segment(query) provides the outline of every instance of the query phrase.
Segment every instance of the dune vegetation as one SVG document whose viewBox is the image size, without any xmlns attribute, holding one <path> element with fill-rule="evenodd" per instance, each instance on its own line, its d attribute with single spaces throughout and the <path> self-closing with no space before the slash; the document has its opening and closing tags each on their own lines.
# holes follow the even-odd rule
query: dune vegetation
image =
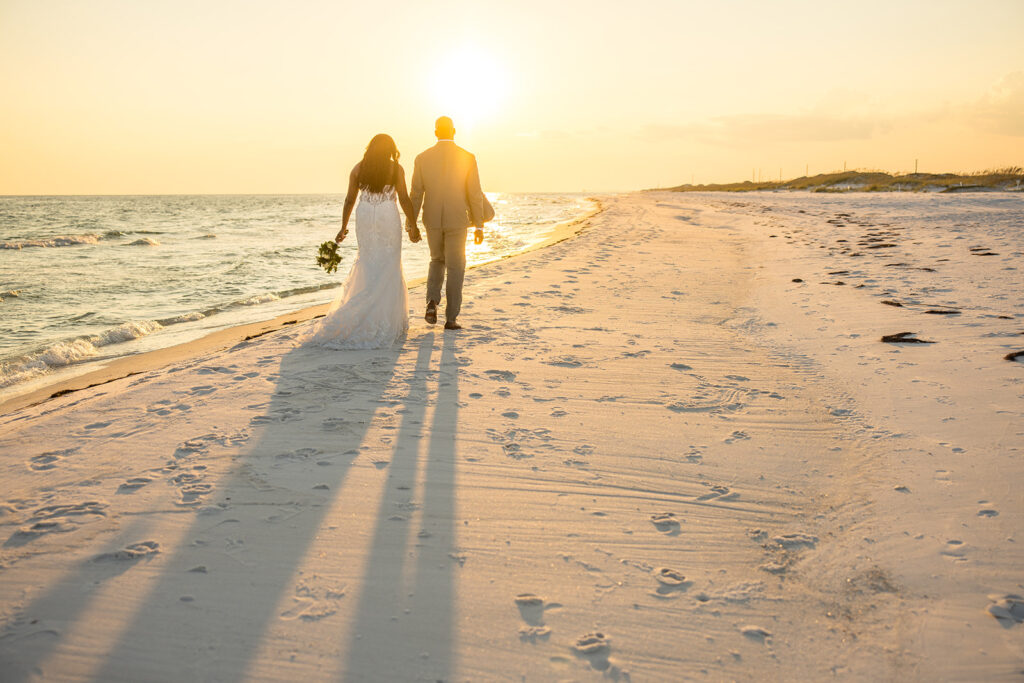
<svg viewBox="0 0 1024 683">
<path fill-rule="evenodd" d="M 1024 191 L 1024 170 L 1020 167 L 1009 167 L 972 173 L 916 173 L 895 175 L 880 171 L 854 170 L 806 176 L 784 181 L 742 182 L 719 184 L 686 184 L 664 189 L 681 192 L 707 191 L 736 192 L 767 190 L 797 190 L 819 192 L 847 192 L 851 191 L 884 192 L 908 191 L 917 192 L 1004 191 Z"/>
</svg>

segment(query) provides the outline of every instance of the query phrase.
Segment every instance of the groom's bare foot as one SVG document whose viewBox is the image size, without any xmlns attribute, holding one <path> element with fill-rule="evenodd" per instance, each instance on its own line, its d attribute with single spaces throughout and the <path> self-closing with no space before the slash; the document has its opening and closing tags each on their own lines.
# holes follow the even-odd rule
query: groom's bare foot
<svg viewBox="0 0 1024 683">
<path fill-rule="evenodd" d="M 459 330 L 463 327 L 453 320 L 449 320 L 451 321 L 446 321 L 444 325 L 444 329 L 449 330 Z"/>
<path fill-rule="evenodd" d="M 432 301 L 428 301 L 424 318 L 426 322 L 432 325 L 437 322 L 437 302 Z"/>
</svg>

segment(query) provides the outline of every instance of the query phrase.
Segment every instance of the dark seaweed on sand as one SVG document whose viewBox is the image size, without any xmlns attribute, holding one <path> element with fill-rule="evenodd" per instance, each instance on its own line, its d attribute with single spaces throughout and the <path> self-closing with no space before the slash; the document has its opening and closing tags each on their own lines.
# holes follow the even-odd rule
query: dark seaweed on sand
<svg viewBox="0 0 1024 683">
<path fill-rule="evenodd" d="M 902 332 L 890 335 L 886 335 L 881 338 L 881 341 L 887 343 L 914 343 L 925 344 L 936 343 L 933 341 L 924 340 L 911 336 L 916 333 L 910 332 Z"/>
</svg>

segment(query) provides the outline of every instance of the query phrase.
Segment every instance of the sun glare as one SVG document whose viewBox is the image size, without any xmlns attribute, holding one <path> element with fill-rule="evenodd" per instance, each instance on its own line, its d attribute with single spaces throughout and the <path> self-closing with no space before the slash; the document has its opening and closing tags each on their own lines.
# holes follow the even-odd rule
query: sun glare
<svg viewBox="0 0 1024 683">
<path fill-rule="evenodd" d="M 506 95 L 507 87 L 506 73 L 498 61 L 485 50 L 473 47 L 465 47 L 442 57 L 434 66 L 429 84 L 431 99 L 439 114 L 451 116 L 455 121 L 457 128 L 468 129 L 474 125 L 492 117 L 497 113 Z"/>
</svg>

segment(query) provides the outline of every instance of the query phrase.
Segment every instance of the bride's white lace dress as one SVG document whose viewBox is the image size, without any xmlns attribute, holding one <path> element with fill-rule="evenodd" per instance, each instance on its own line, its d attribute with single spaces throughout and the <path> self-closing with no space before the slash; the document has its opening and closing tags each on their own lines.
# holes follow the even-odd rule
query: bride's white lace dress
<svg viewBox="0 0 1024 683">
<path fill-rule="evenodd" d="M 338 349 L 363 349 L 387 347 L 403 337 L 409 324 L 407 288 L 401 264 L 402 226 L 394 188 L 387 186 L 381 194 L 361 190 L 355 213 L 355 231 L 358 247 L 358 255 L 339 294 L 332 303 L 325 317 L 315 321 L 302 343 Z"/>
</svg>

